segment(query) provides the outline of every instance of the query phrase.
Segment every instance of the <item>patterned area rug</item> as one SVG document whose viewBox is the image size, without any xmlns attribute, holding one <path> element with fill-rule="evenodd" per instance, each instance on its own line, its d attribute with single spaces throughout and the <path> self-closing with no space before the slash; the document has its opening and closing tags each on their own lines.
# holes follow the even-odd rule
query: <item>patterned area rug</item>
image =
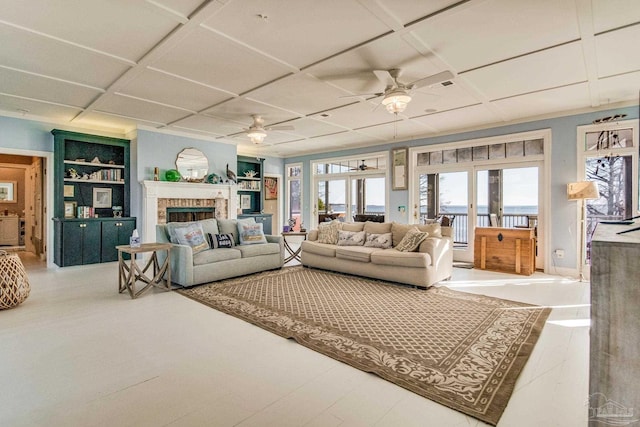
<svg viewBox="0 0 640 427">
<path fill-rule="evenodd" d="M 301 267 L 290 268 L 238 278 L 178 291 L 185 296 L 256 325 L 362 370 L 372 373 L 427 398 L 491 424 L 497 423 L 508 402 L 517 378 L 535 345 L 550 309 L 516 302 L 438 288 L 425 291 L 369 279 Z"/>
</svg>

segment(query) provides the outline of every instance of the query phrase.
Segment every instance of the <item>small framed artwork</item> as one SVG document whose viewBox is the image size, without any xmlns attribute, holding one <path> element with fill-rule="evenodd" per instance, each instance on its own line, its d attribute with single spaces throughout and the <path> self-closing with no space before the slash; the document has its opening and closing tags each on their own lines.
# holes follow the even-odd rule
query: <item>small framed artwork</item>
<svg viewBox="0 0 640 427">
<path fill-rule="evenodd" d="M 275 177 L 264 177 L 265 195 L 265 200 L 276 200 L 278 197 L 278 179 Z"/>
<path fill-rule="evenodd" d="M 242 195 L 241 198 L 241 209 L 251 209 L 251 195 Z"/>
<path fill-rule="evenodd" d="M 74 197 L 74 188 L 76 188 L 72 185 L 64 185 L 64 197 Z"/>
<path fill-rule="evenodd" d="M 67 218 L 75 218 L 75 215 L 77 207 L 77 202 L 73 201 L 65 201 L 64 204 L 64 217 Z"/>
<path fill-rule="evenodd" d="M 112 204 L 112 188 L 93 188 L 93 208 L 111 208 Z"/>
<path fill-rule="evenodd" d="M 407 166 L 408 160 L 408 150 L 405 146 L 404 148 L 399 148 L 391 150 L 392 164 L 392 190 L 407 190 L 408 186 Z"/>
</svg>

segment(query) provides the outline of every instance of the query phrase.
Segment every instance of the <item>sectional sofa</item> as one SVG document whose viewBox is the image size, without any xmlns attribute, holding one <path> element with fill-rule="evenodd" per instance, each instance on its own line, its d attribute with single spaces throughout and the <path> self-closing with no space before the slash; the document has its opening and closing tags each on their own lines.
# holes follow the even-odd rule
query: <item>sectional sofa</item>
<svg viewBox="0 0 640 427">
<path fill-rule="evenodd" d="M 443 227 L 439 224 L 416 225 L 412 224 L 363 222 L 365 223 L 339 223 L 339 236 L 334 243 L 320 243 L 319 238 L 319 230 L 311 230 L 307 240 L 301 244 L 301 263 L 305 266 L 413 285 L 422 288 L 426 288 L 440 281 L 450 279 L 453 268 L 453 254 L 452 227 Z M 415 227 L 428 234 L 414 251 L 402 251 L 398 249 L 408 232 Z M 372 236 L 383 243 L 380 247 L 364 246 Z M 355 236 L 356 242 L 346 242 L 341 238 L 348 235 Z M 391 237 L 391 245 L 384 245 L 384 240 Z M 362 245 L 358 244 L 361 239 Z"/>
</svg>

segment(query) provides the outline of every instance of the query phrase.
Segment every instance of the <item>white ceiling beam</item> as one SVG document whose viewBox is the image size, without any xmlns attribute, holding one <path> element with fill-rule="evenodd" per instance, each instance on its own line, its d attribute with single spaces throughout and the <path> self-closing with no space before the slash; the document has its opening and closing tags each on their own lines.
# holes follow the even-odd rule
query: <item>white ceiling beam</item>
<svg viewBox="0 0 640 427">
<path fill-rule="evenodd" d="M 598 66 L 595 39 L 595 31 L 593 21 L 593 13 L 591 0 L 575 0 L 576 8 L 582 48 L 587 75 L 588 80 L 589 92 L 592 107 L 598 107 L 600 104 L 599 93 Z"/>
</svg>

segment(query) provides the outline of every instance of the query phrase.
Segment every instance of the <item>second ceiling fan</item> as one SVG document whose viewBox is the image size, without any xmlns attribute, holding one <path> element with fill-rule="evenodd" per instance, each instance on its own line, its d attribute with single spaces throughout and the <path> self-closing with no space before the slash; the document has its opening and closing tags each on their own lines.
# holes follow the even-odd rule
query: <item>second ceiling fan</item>
<svg viewBox="0 0 640 427">
<path fill-rule="evenodd" d="M 253 119 L 253 123 L 246 131 L 247 136 L 249 137 L 254 144 L 259 144 L 263 142 L 267 135 L 267 131 L 276 130 L 294 130 L 295 128 L 290 125 L 286 125 L 267 127 L 264 126 L 264 119 L 259 115 L 255 114 L 251 116 Z"/>
</svg>

